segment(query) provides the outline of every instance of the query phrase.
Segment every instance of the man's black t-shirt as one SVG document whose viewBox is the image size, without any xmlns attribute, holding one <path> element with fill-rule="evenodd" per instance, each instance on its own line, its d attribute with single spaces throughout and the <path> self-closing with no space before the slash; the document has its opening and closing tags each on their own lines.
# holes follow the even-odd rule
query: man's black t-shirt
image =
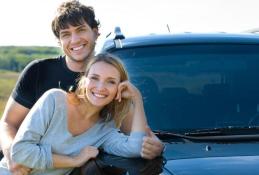
<svg viewBox="0 0 259 175">
<path fill-rule="evenodd" d="M 12 96 L 15 101 L 27 108 L 31 108 L 41 96 L 43 93 L 52 88 L 60 88 L 66 91 L 68 91 L 71 86 L 76 87 L 78 81 L 80 77 L 81 73 L 77 72 L 73 72 L 69 70 L 65 62 L 65 56 L 61 56 L 56 58 L 48 59 L 35 60 L 28 64 L 21 74 L 13 91 Z"/>
</svg>

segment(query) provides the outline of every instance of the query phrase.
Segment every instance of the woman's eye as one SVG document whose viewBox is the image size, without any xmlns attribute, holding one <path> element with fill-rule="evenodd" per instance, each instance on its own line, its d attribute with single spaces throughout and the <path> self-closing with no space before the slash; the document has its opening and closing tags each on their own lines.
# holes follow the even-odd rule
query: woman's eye
<svg viewBox="0 0 259 175">
<path fill-rule="evenodd" d="M 116 84 L 116 82 L 114 81 L 108 81 L 109 84 Z"/>
<path fill-rule="evenodd" d="M 96 77 L 90 77 L 91 80 L 98 80 L 98 78 Z"/>
</svg>

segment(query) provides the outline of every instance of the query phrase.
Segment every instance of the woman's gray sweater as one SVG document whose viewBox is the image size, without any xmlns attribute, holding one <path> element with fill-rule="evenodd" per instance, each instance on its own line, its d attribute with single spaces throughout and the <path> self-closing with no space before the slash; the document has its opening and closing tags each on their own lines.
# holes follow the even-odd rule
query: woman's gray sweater
<svg viewBox="0 0 259 175">
<path fill-rule="evenodd" d="M 85 132 L 77 136 L 73 136 L 68 130 L 67 123 L 67 111 L 66 92 L 59 89 L 51 89 L 44 94 L 32 108 L 20 127 L 16 136 L 14 142 L 11 152 L 11 157 L 16 163 L 24 165 L 33 169 L 31 175 L 56 175 L 69 174 L 72 170 L 71 168 L 61 169 L 53 169 L 52 153 L 63 155 L 74 156 L 79 154 L 80 150 L 88 145 L 103 148 L 108 153 L 126 157 L 139 157 L 140 155 L 142 142 L 145 133 L 141 132 L 134 132 L 127 136 L 118 132 L 118 129 L 116 129 L 113 121 L 107 122 L 100 120 L 93 126 Z M 0 164 L 0 175 L 10 175 L 10 173 L 7 169 L 5 159 L 3 158 Z"/>
</svg>

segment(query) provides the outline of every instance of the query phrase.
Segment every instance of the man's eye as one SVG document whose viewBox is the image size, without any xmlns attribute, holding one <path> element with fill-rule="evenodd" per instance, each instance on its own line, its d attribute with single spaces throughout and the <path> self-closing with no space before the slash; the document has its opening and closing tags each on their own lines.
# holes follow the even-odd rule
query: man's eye
<svg viewBox="0 0 259 175">
<path fill-rule="evenodd" d="M 61 38 L 65 38 L 69 37 L 69 34 L 65 33 L 63 34 L 61 34 Z"/>
<path fill-rule="evenodd" d="M 87 30 L 83 28 L 82 28 L 78 30 L 80 31 L 78 32 L 83 32 Z"/>
</svg>

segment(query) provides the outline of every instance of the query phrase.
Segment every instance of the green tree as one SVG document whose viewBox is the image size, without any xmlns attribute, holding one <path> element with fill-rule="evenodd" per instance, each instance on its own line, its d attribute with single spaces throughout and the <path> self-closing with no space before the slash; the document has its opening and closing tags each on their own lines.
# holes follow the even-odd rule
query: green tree
<svg viewBox="0 0 259 175">
<path fill-rule="evenodd" d="M 0 69 L 9 70 L 19 72 L 30 62 L 35 59 L 48 58 L 56 57 L 62 53 L 58 47 L 53 47 L 25 46 L 2 46 L 4 47 L 0 47 Z"/>
</svg>

